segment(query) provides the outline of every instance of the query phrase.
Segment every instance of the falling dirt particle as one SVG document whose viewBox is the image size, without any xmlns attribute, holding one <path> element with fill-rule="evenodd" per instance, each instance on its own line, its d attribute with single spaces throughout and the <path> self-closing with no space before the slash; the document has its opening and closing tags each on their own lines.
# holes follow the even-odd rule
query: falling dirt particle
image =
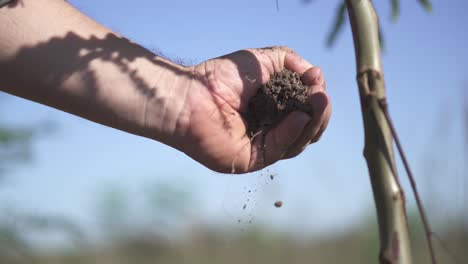
<svg viewBox="0 0 468 264">
<path fill-rule="evenodd" d="M 249 190 L 248 193 L 251 193 L 251 190 Z"/>
<path fill-rule="evenodd" d="M 278 208 L 282 207 L 283 204 L 282 201 L 276 201 L 274 204 L 274 206 Z"/>
<path fill-rule="evenodd" d="M 243 206 L 243 210 L 245 210 L 247 206 L 245 203 Z"/>
<path fill-rule="evenodd" d="M 252 220 L 248 220 L 250 221 L 247 223 L 251 224 L 252 222 Z"/>
<path fill-rule="evenodd" d="M 241 221 L 242 220 L 238 219 L 238 223 L 241 223 Z"/>
<path fill-rule="evenodd" d="M 270 175 L 270 179 L 273 180 L 274 179 L 274 175 Z"/>
</svg>

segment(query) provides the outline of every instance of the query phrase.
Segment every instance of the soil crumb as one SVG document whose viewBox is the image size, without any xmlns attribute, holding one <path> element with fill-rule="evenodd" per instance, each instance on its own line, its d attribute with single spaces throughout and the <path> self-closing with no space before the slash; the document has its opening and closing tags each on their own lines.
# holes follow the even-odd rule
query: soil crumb
<svg viewBox="0 0 468 264">
<path fill-rule="evenodd" d="M 274 204 L 274 206 L 278 208 L 282 207 L 283 204 L 282 201 L 276 201 Z"/>
<path fill-rule="evenodd" d="M 269 82 L 261 86 L 253 97 L 249 100 L 247 112 L 243 114 L 247 122 L 247 133 L 251 138 L 261 131 L 267 131 L 275 126 L 291 112 L 297 110 L 305 112 L 312 115 L 312 109 L 310 105 L 306 103 L 308 87 L 301 82 L 300 74 L 285 69 L 280 72 L 271 75 Z"/>
</svg>

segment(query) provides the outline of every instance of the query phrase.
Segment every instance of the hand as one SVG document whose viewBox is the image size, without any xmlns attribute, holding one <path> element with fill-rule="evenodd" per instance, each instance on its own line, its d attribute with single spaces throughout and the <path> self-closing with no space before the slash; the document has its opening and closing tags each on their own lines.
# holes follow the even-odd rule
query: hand
<svg viewBox="0 0 468 264">
<path fill-rule="evenodd" d="M 320 69 L 311 65 L 291 50 L 285 47 L 274 47 L 270 48 L 242 50 L 228 55 L 210 60 L 193 67 L 194 76 L 189 87 L 186 102 L 190 112 L 184 135 L 183 143 L 177 147 L 193 158 L 211 169 L 219 172 L 234 173 L 244 173 L 261 169 L 281 159 L 293 158 L 303 151 L 305 147 L 319 139 L 326 127 L 330 117 L 331 109 L 329 99 L 325 92 L 325 82 Z M 246 110 L 249 100 L 256 92 L 260 85 L 266 83 L 269 79 L 271 74 L 281 71 L 283 67 L 301 74 L 303 82 L 310 87 L 308 102 L 313 108 L 313 117 L 301 111 L 293 111 L 279 124 L 264 135 L 258 135 L 250 139 L 246 133 L 246 124 L 241 114 Z"/>
<path fill-rule="evenodd" d="M 87 17 L 64 1 L 32 1 L 20 8 L 0 9 L 0 90 L 71 113 L 104 125 L 157 140 L 180 150 L 211 169 L 222 172 L 243 173 L 260 169 L 279 160 L 296 156 L 311 142 L 316 142 L 326 126 L 330 115 L 329 100 L 325 93 L 325 85 L 320 69 L 309 64 L 289 49 L 277 47 L 272 48 L 244 50 L 205 62 L 194 67 L 183 67 L 158 56 L 118 35 Z M 241 114 L 245 111 L 249 100 L 256 92 L 260 85 L 267 82 L 271 74 L 280 71 L 284 68 L 300 73 L 304 82 L 310 86 L 309 102 L 313 108 L 313 117 L 301 112 L 293 112 L 283 121 L 265 134 L 250 138 L 246 134 L 246 126 Z M 44 17 L 55 18 L 54 26 L 50 27 Z"/>
</svg>

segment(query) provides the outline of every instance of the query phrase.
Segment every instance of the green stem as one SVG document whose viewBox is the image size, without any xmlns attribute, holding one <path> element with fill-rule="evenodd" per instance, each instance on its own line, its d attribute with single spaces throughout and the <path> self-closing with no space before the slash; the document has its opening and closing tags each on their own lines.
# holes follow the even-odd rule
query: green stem
<svg viewBox="0 0 468 264">
<path fill-rule="evenodd" d="M 353 33 L 357 67 L 357 75 L 365 133 L 365 144 L 364 153 L 368 166 L 378 217 L 380 240 L 380 251 L 379 258 L 381 264 L 410 264 L 412 261 L 406 214 L 404 194 L 399 182 L 394 158 L 391 132 L 379 104 L 379 100 L 385 99 L 385 87 L 381 62 L 378 19 L 371 1 L 367 0 L 346 0 L 347 7 Z"/>
</svg>

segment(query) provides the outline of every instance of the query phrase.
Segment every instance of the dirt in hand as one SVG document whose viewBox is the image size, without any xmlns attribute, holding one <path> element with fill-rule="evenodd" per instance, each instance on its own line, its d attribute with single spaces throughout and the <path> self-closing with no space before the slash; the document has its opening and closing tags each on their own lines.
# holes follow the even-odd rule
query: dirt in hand
<svg viewBox="0 0 468 264">
<path fill-rule="evenodd" d="M 306 103 L 308 87 L 303 84 L 298 73 L 285 69 L 280 72 L 270 76 L 269 82 L 261 86 L 253 97 L 249 101 L 247 112 L 243 114 L 247 122 L 247 133 L 249 137 L 253 137 L 261 131 L 265 132 L 274 127 L 291 112 L 297 110 L 305 112 L 312 115 L 312 109 L 310 105 Z"/>
</svg>

